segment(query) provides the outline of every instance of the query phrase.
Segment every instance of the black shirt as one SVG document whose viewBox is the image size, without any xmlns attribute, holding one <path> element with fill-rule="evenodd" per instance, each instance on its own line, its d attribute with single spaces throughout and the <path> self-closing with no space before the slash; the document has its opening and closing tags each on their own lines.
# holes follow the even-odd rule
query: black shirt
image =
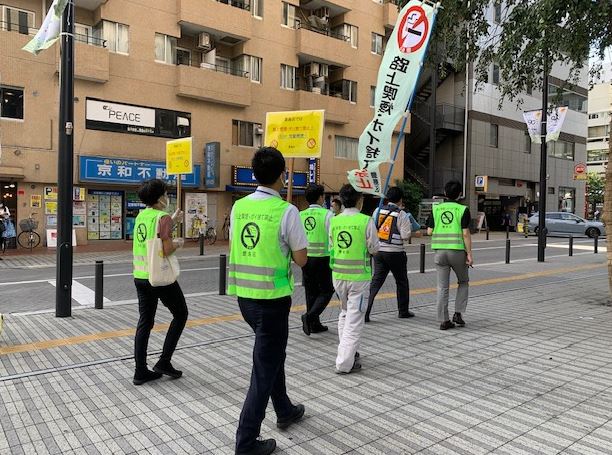
<svg viewBox="0 0 612 455">
<path fill-rule="evenodd" d="M 470 213 L 469 208 L 466 208 L 461 220 L 461 225 L 462 229 L 468 229 L 470 225 L 471 217 Z M 433 217 L 433 213 L 428 217 L 426 225 L 428 229 L 429 228 L 433 229 L 435 226 L 434 218 Z"/>
</svg>

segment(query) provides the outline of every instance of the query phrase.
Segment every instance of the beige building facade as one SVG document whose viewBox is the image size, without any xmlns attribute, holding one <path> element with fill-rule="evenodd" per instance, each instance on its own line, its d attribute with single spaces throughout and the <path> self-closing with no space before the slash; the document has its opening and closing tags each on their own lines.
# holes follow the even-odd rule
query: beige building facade
<svg viewBox="0 0 612 455">
<path fill-rule="evenodd" d="M 127 0 L 76 0 L 74 167 L 75 228 L 79 244 L 98 239 L 126 239 L 138 206 L 134 196 L 139 181 L 152 177 L 164 177 L 165 141 L 192 135 L 196 173 L 184 181 L 183 200 L 201 193 L 209 219 L 219 230 L 234 200 L 254 189 L 249 164 L 254 150 L 262 144 L 266 112 L 325 109 L 322 158 L 316 162 L 296 158 L 296 204 L 304 204 L 298 193 L 309 180 L 315 178 L 333 195 L 346 180 L 346 172 L 357 167 L 357 139 L 373 115 L 373 92 L 385 40 L 397 18 L 397 6 L 368 0 L 287 0 L 152 0 L 146 3 Z M 18 221 L 35 212 L 41 234 L 55 222 L 54 187 L 57 183 L 59 45 L 34 56 L 21 49 L 38 29 L 51 2 L 42 0 L 0 0 L 0 87 L 2 98 L 0 177 L 3 198 Z M 402 178 L 403 158 L 400 152 L 393 177 Z"/>
</svg>

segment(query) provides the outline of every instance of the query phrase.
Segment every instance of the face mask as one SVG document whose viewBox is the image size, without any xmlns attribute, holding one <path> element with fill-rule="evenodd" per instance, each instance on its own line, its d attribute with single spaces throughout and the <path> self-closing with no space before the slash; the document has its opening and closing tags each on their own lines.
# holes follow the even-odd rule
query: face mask
<svg viewBox="0 0 612 455">
<path fill-rule="evenodd" d="M 161 197 L 158 202 L 159 204 L 162 208 L 163 209 L 167 208 L 169 204 L 168 197 L 164 195 L 164 196 Z"/>
</svg>

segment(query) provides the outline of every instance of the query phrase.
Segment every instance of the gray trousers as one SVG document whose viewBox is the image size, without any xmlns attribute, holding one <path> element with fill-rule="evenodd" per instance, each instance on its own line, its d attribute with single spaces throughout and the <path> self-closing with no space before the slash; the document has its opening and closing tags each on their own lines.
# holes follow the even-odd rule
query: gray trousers
<svg viewBox="0 0 612 455">
<path fill-rule="evenodd" d="M 435 261 L 437 272 L 437 316 L 440 323 L 450 320 L 448 311 L 450 271 L 451 269 L 456 273 L 458 284 L 458 288 L 455 303 L 455 313 L 464 313 L 467 307 L 469 284 L 468 266 L 466 263 L 466 252 L 463 250 L 437 250 L 435 256 Z"/>
</svg>

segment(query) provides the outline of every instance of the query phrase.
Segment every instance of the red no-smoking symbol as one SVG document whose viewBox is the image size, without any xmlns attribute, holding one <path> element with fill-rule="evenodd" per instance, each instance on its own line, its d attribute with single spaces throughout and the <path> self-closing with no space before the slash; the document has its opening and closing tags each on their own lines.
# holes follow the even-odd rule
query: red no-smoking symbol
<svg viewBox="0 0 612 455">
<path fill-rule="evenodd" d="M 429 30 L 429 23 L 425 12 L 421 6 L 414 6 L 409 8 L 400 22 L 397 38 L 400 51 L 404 53 L 410 53 L 415 52 L 420 49 L 425 42 L 427 38 Z"/>
</svg>

